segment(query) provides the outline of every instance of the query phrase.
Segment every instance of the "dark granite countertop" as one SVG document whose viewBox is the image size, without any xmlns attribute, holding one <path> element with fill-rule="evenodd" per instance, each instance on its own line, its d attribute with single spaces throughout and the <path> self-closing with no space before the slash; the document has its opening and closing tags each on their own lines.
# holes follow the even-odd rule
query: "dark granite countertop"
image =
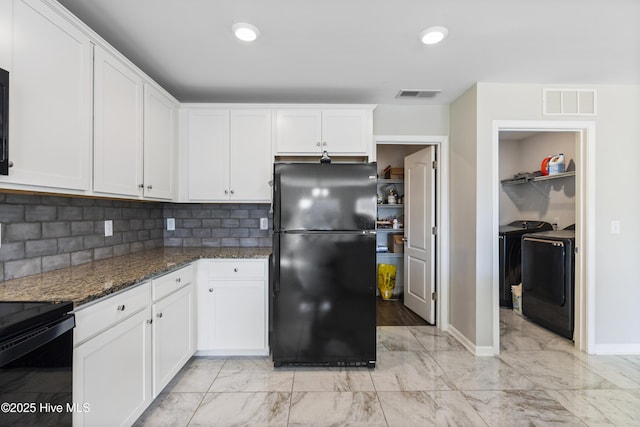
<svg viewBox="0 0 640 427">
<path fill-rule="evenodd" d="M 237 248 L 160 248 L 92 262 L 49 272 L 6 281 L 0 283 L 0 301 L 72 301 L 76 307 L 140 283 L 150 278 L 179 268 L 195 260 L 203 258 L 267 258 L 271 252 L 271 248 Z"/>
</svg>

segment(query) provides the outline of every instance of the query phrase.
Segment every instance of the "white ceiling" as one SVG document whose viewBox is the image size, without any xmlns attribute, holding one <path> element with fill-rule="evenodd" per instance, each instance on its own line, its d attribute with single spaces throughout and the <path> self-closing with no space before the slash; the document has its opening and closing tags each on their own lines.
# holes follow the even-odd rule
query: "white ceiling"
<svg viewBox="0 0 640 427">
<path fill-rule="evenodd" d="M 367 103 L 412 105 L 449 104 L 476 82 L 563 84 L 640 84 L 640 0 L 58 0 L 182 102 Z M 261 29 L 261 37 L 253 44 L 242 43 L 233 37 L 230 26 L 237 22 L 249 22 Z M 439 45 L 427 46 L 419 42 L 418 35 L 423 29 L 436 25 L 447 26 L 450 35 Z M 400 89 L 442 89 L 443 93 L 432 99 L 394 99 Z"/>
</svg>

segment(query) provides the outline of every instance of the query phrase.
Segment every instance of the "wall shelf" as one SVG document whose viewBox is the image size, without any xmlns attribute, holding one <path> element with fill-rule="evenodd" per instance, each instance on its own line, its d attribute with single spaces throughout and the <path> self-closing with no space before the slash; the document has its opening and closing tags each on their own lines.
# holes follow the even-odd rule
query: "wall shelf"
<svg viewBox="0 0 640 427">
<path fill-rule="evenodd" d="M 559 173 L 559 174 L 536 176 L 532 177 L 524 176 L 517 178 L 513 178 L 501 180 L 501 184 L 506 185 L 514 185 L 526 183 L 543 181 L 550 180 L 567 177 L 575 176 L 576 171 L 568 171 L 570 172 Z"/>
</svg>

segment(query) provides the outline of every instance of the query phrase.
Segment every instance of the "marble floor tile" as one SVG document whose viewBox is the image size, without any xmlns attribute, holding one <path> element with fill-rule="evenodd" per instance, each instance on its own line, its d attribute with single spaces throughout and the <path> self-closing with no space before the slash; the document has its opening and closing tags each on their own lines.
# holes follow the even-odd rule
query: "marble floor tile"
<svg viewBox="0 0 640 427">
<path fill-rule="evenodd" d="M 585 355 L 583 354 L 581 358 L 588 368 L 621 388 L 628 389 L 640 389 L 640 355 Z"/>
<path fill-rule="evenodd" d="M 461 351 L 466 351 L 465 347 L 451 335 L 447 332 L 442 331 L 435 327 L 431 326 L 417 326 L 413 327 L 408 327 L 410 331 L 427 351 L 450 351 L 454 350 Z"/>
<path fill-rule="evenodd" d="M 227 360 L 223 358 L 194 357 L 182 368 L 165 388 L 162 392 L 206 392 L 209 388 Z"/>
<path fill-rule="evenodd" d="M 334 426 L 338 427 L 347 426 L 360 426 L 364 427 L 387 426 L 377 394 L 373 392 L 297 392 L 292 395 L 291 408 L 289 416 L 289 426 Z"/>
<path fill-rule="evenodd" d="M 640 398 L 623 390 L 548 390 L 547 393 L 553 398 L 561 403 L 562 405 L 588 425 L 593 426 L 602 426 L 606 425 L 617 426 L 627 426 L 640 425 Z"/>
<path fill-rule="evenodd" d="M 188 426 L 213 426 L 220 427 L 243 426 L 287 426 L 287 421 L 291 396 L 290 393 L 274 392 L 260 392 L 250 393 L 241 392 L 237 393 L 206 393 L 202 403 L 193 416 Z"/>
<path fill-rule="evenodd" d="M 154 401 L 141 417 L 135 422 L 134 427 L 178 427 L 187 426 L 193 415 L 203 399 L 205 393 L 161 393 Z"/>
<path fill-rule="evenodd" d="M 562 351 L 514 351 L 501 353 L 499 359 L 518 371 L 539 388 L 546 389 L 617 389 L 615 385 L 587 368 L 582 361 L 570 354 Z"/>
<path fill-rule="evenodd" d="M 544 390 L 535 390 L 521 391 L 513 390 L 511 391 L 463 391 L 462 393 L 471 405 L 489 426 L 521 426 L 525 427 L 565 425 L 572 426 L 584 426 L 581 420 L 570 412 L 561 404 L 553 398 Z"/>
<path fill-rule="evenodd" d="M 376 391 L 392 391 L 447 390 L 455 389 L 453 382 L 449 379 L 431 356 L 426 352 L 394 351 L 378 352 L 376 368 L 371 374 Z"/>
<path fill-rule="evenodd" d="M 406 427 L 451 426 L 462 427 L 467 426 L 472 427 L 487 426 L 482 419 L 459 391 L 414 391 L 410 392 L 379 392 L 378 395 L 389 427 Z"/>
<path fill-rule="evenodd" d="M 423 351 L 426 350 L 411 331 L 410 327 L 398 326 L 382 326 L 377 328 L 377 348 L 378 352 L 387 351 Z"/>
<path fill-rule="evenodd" d="M 369 368 L 308 368 L 300 367 L 295 369 L 295 374 L 293 384 L 293 391 L 332 391 L 336 392 L 375 391 Z"/>
<path fill-rule="evenodd" d="M 248 392 L 269 391 L 291 392 L 294 376 L 294 370 L 290 368 L 281 368 L 275 369 L 269 357 L 252 357 L 250 358 L 230 358 L 225 364 L 218 374 L 208 392 L 235 392 L 244 391 Z"/>
<path fill-rule="evenodd" d="M 432 356 L 448 377 L 455 385 L 458 390 L 508 390 L 513 389 L 522 390 L 538 388 L 534 383 L 530 381 L 519 372 L 499 359 L 491 357 L 477 357 L 466 351 L 448 351 L 446 352 L 433 352 Z"/>
</svg>

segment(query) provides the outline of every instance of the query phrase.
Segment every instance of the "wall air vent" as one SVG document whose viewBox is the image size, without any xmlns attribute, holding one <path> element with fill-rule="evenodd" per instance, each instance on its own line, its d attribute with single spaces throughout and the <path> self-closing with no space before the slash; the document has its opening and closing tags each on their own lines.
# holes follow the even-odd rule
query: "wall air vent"
<svg viewBox="0 0 640 427">
<path fill-rule="evenodd" d="M 596 89 L 567 89 L 545 88 L 543 91 L 543 115 L 574 116 L 581 115 L 592 116 L 596 115 Z"/>
<path fill-rule="evenodd" d="M 414 98 L 412 99 L 421 98 L 434 98 L 443 91 L 441 90 L 408 90 L 400 90 L 396 96 L 396 98 L 403 99 L 407 99 Z"/>
</svg>

